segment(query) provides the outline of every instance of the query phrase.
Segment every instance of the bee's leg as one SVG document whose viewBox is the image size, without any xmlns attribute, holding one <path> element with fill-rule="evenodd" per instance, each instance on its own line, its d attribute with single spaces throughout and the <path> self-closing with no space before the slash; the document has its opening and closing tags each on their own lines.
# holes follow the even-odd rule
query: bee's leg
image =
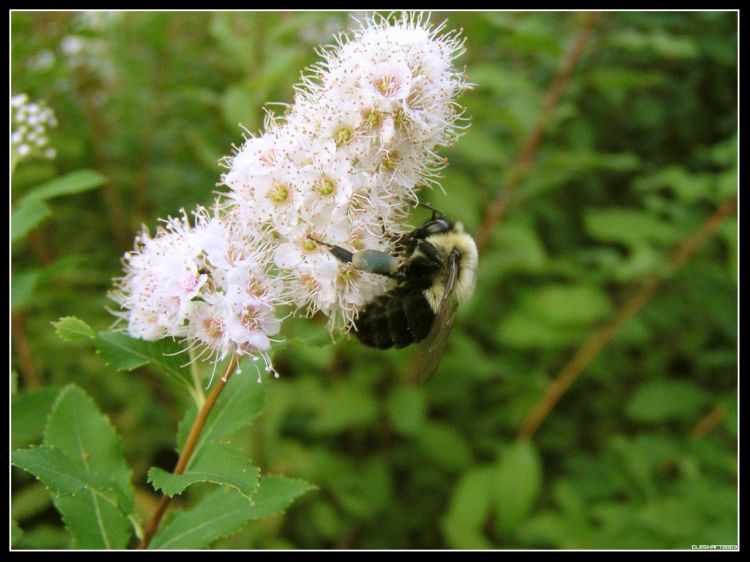
<svg viewBox="0 0 750 562">
<path fill-rule="evenodd" d="M 435 247 L 430 243 L 425 240 L 419 240 L 417 243 L 417 248 L 421 253 L 422 255 L 426 257 L 428 261 L 434 264 L 439 267 L 443 266 L 444 261 L 443 257 Z"/>
<path fill-rule="evenodd" d="M 353 252 L 351 252 L 341 247 L 320 241 L 308 235 L 308 238 L 316 242 L 327 246 L 332 255 L 340 261 L 344 263 L 351 263 L 353 267 L 359 270 L 386 276 L 396 278 L 400 278 L 399 267 L 400 263 L 398 259 L 385 252 L 369 249 Z"/>
</svg>

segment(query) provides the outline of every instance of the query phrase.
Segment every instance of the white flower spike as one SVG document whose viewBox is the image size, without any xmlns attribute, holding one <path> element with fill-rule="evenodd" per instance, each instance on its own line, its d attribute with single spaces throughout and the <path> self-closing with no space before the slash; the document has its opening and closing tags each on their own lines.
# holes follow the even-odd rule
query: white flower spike
<svg viewBox="0 0 750 562">
<path fill-rule="evenodd" d="M 329 317 L 329 328 L 350 329 L 362 303 L 386 290 L 386 281 L 380 276 L 355 271 L 338 262 L 325 247 L 314 243 L 310 237 L 344 247 L 387 251 L 394 235 L 405 231 L 403 221 L 418 200 L 417 193 L 421 186 L 433 186 L 445 160 L 435 153 L 438 146 L 450 144 L 463 129 L 462 110 L 455 99 L 468 85 L 452 63 L 463 51 L 463 41 L 456 32 L 443 33 L 443 26 L 430 27 L 424 14 L 405 13 L 391 17 L 373 16 L 360 23 L 355 31 L 337 36 L 336 45 L 319 49 L 324 60 L 312 67 L 297 86 L 294 104 L 288 107 L 283 122 L 268 118 L 263 135 L 248 138 L 233 157 L 227 159 L 223 183 L 229 187 L 229 212 L 258 228 L 272 227 L 277 266 L 292 274 L 291 292 L 297 305 L 309 314 L 320 310 Z"/>
<path fill-rule="evenodd" d="M 123 257 L 125 276 L 117 280 L 111 297 L 122 307 L 117 314 L 131 336 L 149 340 L 171 337 L 185 340 L 201 356 L 217 362 L 232 353 L 264 360 L 265 370 L 275 374 L 269 354 L 273 337 L 279 333 L 282 320 L 276 311 L 285 304 L 309 316 L 320 311 L 329 317 L 329 330 L 351 328 L 362 306 L 388 289 L 388 279 L 339 262 L 329 251 L 329 244 L 354 249 L 390 250 L 395 236 L 409 230 L 405 222 L 422 186 L 433 187 L 445 162 L 435 150 L 453 142 L 464 129 L 463 111 L 455 99 L 469 86 L 453 64 L 464 49 L 460 34 L 429 25 L 423 13 L 405 13 L 389 17 L 373 16 L 360 23 L 353 32 L 336 37 L 336 45 L 320 48 L 323 61 L 312 67 L 297 86 L 295 100 L 281 120 L 268 113 L 263 134 L 249 137 L 227 160 L 222 182 L 229 188 L 211 213 L 201 208 L 194 212 L 193 226 L 183 210 L 181 218 L 168 218 L 152 238 L 145 229 L 136 239 L 134 249 Z"/>
</svg>

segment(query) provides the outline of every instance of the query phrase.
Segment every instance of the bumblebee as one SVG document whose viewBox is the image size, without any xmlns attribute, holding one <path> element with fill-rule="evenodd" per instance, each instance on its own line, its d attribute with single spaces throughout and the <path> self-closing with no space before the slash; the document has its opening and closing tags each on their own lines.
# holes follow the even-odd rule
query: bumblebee
<svg viewBox="0 0 750 562">
<path fill-rule="evenodd" d="M 373 250 L 351 252 L 341 247 L 323 243 L 337 259 L 345 263 L 351 263 L 356 269 L 390 277 L 394 282 L 394 286 L 365 305 L 360 311 L 355 323 L 355 335 L 363 344 L 380 349 L 401 348 L 416 342 L 423 342 L 417 360 L 417 378 L 425 383 L 434 373 L 446 348 L 458 306 L 469 299 L 474 291 L 478 258 L 476 244 L 460 222 L 450 220 L 442 213 L 429 207 L 433 211 L 432 218 L 412 231 L 394 238 L 394 254 Z"/>
</svg>

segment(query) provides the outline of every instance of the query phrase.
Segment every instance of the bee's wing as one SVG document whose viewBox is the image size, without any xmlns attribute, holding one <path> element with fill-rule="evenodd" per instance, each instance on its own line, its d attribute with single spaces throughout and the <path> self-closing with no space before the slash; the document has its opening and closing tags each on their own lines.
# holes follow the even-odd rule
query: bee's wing
<svg viewBox="0 0 750 562">
<path fill-rule="evenodd" d="M 449 256 L 446 265 L 446 280 L 443 294 L 430 331 L 420 347 L 414 370 L 412 374 L 420 383 L 426 383 L 434 374 L 446 349 L 449 336 L 451 332 L 458 307 L 454 292 L 458 274 L 459 254 L 453 251 Z"/>
</svg>

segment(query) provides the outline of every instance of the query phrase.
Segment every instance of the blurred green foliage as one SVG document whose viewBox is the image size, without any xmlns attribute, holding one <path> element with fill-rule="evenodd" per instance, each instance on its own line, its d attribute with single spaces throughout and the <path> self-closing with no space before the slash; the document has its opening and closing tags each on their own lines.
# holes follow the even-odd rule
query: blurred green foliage
<svg viewBox="0 0 750 562">
<path fill-rule="evenodd" d="M 648 278 L 665 273 L 670 249 L 696 232 L 715 208 L 737 193 L 737 14 L 733 12 L 604 12 L 550 122 L 534 163 L 480 261 L 477 294 L 461 311 L 448 352 L 435 378 L 423 388 L 405 382 L 415 350 L 375 352 L 341 336 L 334 345 L 285 344 L 275 356 L 281 380 L 267 382 L 265 408 L 254 425 L 233 437 L 263 473 L 302 478 L 319 486 L 280 517 L 243 524 L 241 531 L 213 543 L 218 548 L 672 548 L 737 543 L 737 222 L 735 217 L 626 324 L 555 407 L 531 441 L 514 441 L 518 428 L 573 353 Z M 100 331 L 111 324 L 106 294 L 139 225 L 213 200 L 221 169 L 218 160 L 243 140 L 239 124 L 257 132 L 266 101 L 290 102 L 300 70 L 315 61 L 314 46 L 351 24 L 346 13 L 79 13 L 13 12 L 11 91 L 48 101 L 60 124 L 50 135 L 57 159 L 21 162 L 13 173 L 13 210 L 37 187 L 74 170 L 89 169 L 102 175 L 105 183 L 93 191 L 71 191 L 42 202 L 50 211 L 33 231 L 12 237 L 13 379 L 18 388 L 12 411 L 14 448 L 41 441 L 43 422 L 59 389 L 72 382 L 89 391 L 116 427 L 134 477 L 136 509 L 150 514 L 157 499 L 145 482 L 149 466 L 172 470 L 175 429 L 189 398 L 147 368 L 115 373 L 93 349 L 87 337 L 63 341 L 50 323 L 73 314 Z M 544 96 L 585 15 L 580 13 L 447 13 L 450 28 L 462 28 L 467 38 L 466 71 L 476 88 L 462 98 L 474 124 L 448 155 L 443 183 L 448 193 L 430 192 L 426 198 L 476 232 L 488 203 L 502 191 L 524 139 L 537 121 Z M 48 492 L 29 475 L 13 469 L 12 540 L 17 548 L 65 548 L 68 540 Z M 295 320 L 285 323 L 286 335 L 303 339 L 325 332 L 324 323 Z M 716 407 L 718 423 L 704 435 L 697 424 Z"/>
</svg>

